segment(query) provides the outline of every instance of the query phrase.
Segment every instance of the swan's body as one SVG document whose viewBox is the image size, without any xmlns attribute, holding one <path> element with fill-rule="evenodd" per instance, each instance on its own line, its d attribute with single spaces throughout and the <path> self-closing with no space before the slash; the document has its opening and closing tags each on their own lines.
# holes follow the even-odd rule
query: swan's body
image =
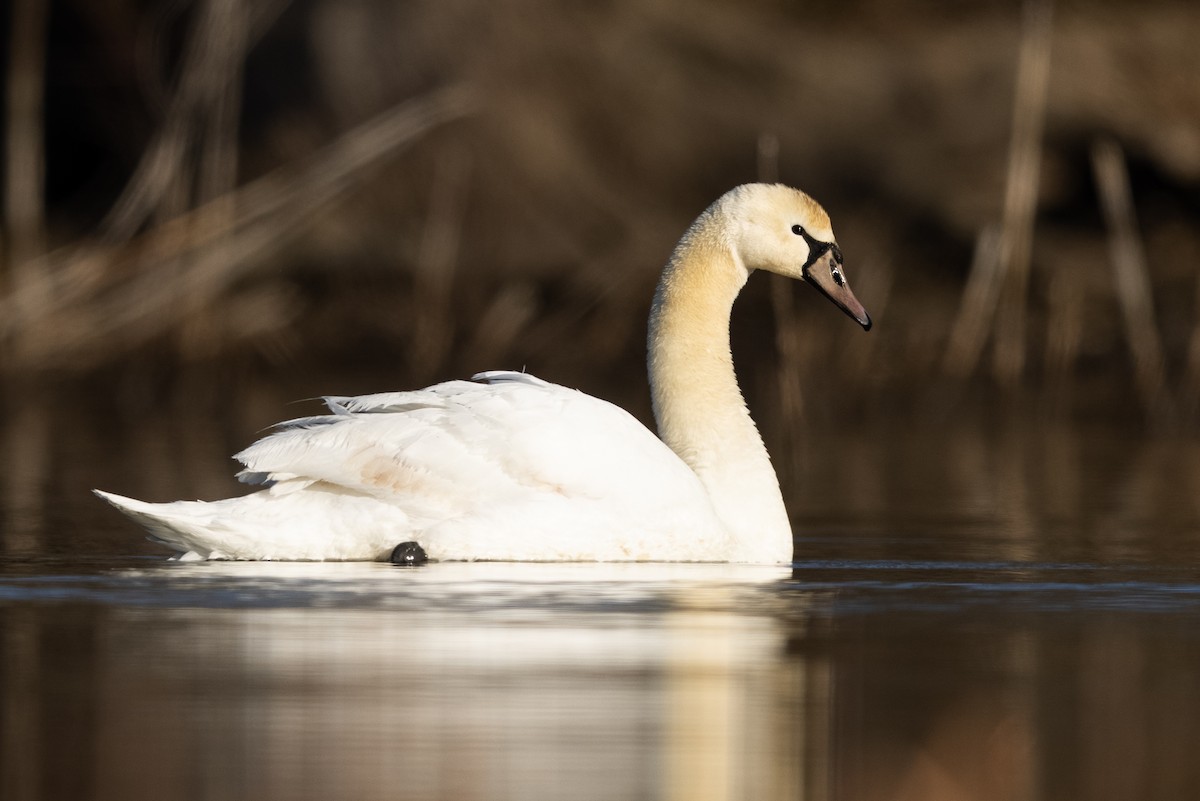
<svg viewBox="0 0 1200 801">
<path fill-rule="evenodd" d="M 737 386 L 729 344 L 729 317 L 733 301 L 754 268 L 809 280 L 867 328 L 871 321 L 847 288 L 825 211 L 805 194 L 783 186 L 754 184 L 731 190 L 699 217 L 681 241 L 663 273 L 650 318 L 649 371 L 661 441 L 625 411 L 604 401 L 524 374 L 495 372 L 414 391 L 327 400 L 331 414 L 288 422 L 235 457 L 245 465 L 239 479 L 267 487 L 250 495 L 213 502 L 146 503 L 106 493 L 97 493 L 149 529 L 156 540 L 193 557 L 265 560 L 385 560 L 399 542 L 417 542 L 433 560 L 784 562 L 792 557 L 791 531 L 774 469 Z"/>
</svg>

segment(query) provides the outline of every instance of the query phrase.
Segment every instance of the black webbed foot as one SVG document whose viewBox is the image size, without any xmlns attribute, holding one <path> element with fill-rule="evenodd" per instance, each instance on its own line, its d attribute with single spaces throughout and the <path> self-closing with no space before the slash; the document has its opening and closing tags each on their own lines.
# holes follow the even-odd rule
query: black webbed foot
<svg viewBox="0 0 1200 801">
<path fill-rule="evenodd" d="M 398 544 L 394 549 L 391 554 L 390 560 L 393 564 L 407 566 L 414 566 L 423 564 L 428 561 L 428 557 L 424 549 L 416 541 L 409 541 Z"/>
</svg>

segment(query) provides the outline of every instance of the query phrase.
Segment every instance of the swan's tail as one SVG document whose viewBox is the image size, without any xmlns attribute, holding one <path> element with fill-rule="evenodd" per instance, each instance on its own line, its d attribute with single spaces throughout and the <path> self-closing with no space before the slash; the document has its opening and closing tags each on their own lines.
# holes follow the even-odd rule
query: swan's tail
<svg viewBox="0 0 1200 801">
<path fill-rule="evenodd" d="M 218 559 L 307 561 L 386 560 L 397 543 L 413 540 L 414 525 L 408 514 L 402 509 L 369 496 L 333 490 L 298 491 L 277 495 L 268 490 L 216 501 L 178 501 L 167 503 L 149 503 L 97 490 L 95 494 L 147 529 L 152 539 L 180 553 L 179 559 Z"/>
<path fill-rule="evenodd" d="M 210 515 L 198 514 L 194 507 L 203 506 L 198 502 L 187 504 L 178 502 L 157 504 L 142 501 L 95 489 L 95 494 L 147 529 L 152 539 L 179 552 L 179 559 L 213 558 L 214 554 L 211 548 L 202 544 L 210 536 L 208 527 Z"/>
</svg>

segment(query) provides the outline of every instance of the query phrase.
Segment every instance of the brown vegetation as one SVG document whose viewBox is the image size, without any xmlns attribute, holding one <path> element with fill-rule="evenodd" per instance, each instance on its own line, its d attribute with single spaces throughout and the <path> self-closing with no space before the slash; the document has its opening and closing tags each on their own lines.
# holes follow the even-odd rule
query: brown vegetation
<svg viewBox="0 0 1200 801">
<path fill-rule="evenodd" d="M 742 303 L 734 339 L 750 393 L 784 434 L 799 415 L 844 404 L 849 395 L 867 410 L 886 392 L 890 407 L 990 394 L 996 382 L 1010 399 L 1045 397 L 1051 410 L 1120 412 L 1139 402 L 1151 420 L 1196 419 L 1200 382 L 1200 228 L 1196 223 L 1200 177 L 1200 13 L 1189 2 L 968 4 L 858 2 L 838 4 L 619 2 L 601 4 L 239 0 L 174 3 L 17 0 L 8 23 L 4 229 L 0 295 L 0 370 L 10 373 L 139 369 L 138 363 L 260 361 L 327 370 L 350 364 L 377 370 L 372 386 L 402 386 L 498 367 L 522 367 L 638 407 L 645 308 L 659 267 L 690 217 L 730 185 L 772 175 L 812 192 L 832 214 L 855 286 L 879 325 L 868 337 L 788 285 L 755 285 Z"/>
</svg>

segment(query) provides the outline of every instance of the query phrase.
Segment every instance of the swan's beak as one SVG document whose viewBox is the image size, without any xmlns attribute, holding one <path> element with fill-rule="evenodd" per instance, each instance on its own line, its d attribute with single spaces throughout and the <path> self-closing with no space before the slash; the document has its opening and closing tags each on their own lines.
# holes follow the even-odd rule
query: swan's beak
<svg viewBox="0 0 1200 801">
<path fill-rule="evenodd" d="M 817 289 L 862 326 L 864 330 L 870 330 L 872 322 L 868 313 L 852 292 L 844 273 L 840 249 L 835 245 L 831 245 L 817 258 L 803 269 L 803 278 Z"/>
</svg>

